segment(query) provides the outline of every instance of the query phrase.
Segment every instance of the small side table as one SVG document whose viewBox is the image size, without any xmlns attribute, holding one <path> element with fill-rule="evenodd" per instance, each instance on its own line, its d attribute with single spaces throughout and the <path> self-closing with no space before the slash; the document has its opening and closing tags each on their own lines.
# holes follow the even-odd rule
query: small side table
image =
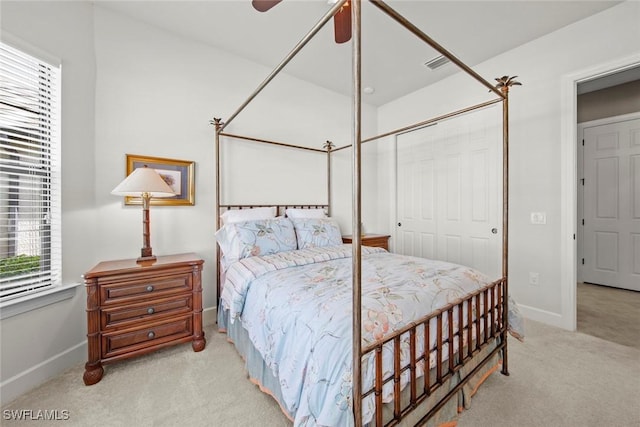
<svg viewBox="0 0 640 427">
<path fill-rule="evenodd" d="M 202 326 L 202 295 L 201 272 L 204 261 L 192 253 L 167 256 L 160 256 L 154 261 L 139 263 L 134 259 L 101 262 L 83 276 L 87 292 L 87 319 L 88 357 L 83 378 L 85 385 L 93 385 L 101 380 L 104 370 L 102 365 L 148 353 L 168 346 L 191 341 L 193 350 L 197 352 L 205 348 L 206 343 Z"/>
<path fill-rule="evenodd" d="M 371 234 L 366 234 L 361 238 L 362 246 L 379 247 L 386 249 L 384 250 L 389 250 L 388 243 L 390 235 Z M 343 243 L 348 244 L 352 243 L 353 237 L 352 235 L 342 236 Z"/>
</svg>

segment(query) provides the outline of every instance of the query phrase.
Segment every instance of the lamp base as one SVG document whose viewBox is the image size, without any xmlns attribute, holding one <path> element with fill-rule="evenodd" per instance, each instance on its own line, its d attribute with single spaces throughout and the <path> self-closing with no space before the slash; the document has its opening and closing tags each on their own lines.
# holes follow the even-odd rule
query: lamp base
<svg viewBox="0 0 640 427">
<path fill-rule="evenodd" d="M 157 259 L 155 255 L 150 255 L 152 256 L 142 256 L 138 258 L 137 258 L 136 262 L 139 263 L 147 263 L 156 261 L 156 259 Z"/>
</svg>

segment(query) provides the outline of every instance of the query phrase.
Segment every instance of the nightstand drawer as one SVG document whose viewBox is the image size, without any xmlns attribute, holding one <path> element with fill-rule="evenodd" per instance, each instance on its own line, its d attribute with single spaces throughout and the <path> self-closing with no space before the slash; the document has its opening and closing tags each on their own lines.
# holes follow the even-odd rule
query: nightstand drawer
<svg viewBox="0 0 640 427">
<path fill-rule="evenodd" d="M 102 330 L 109 328 L 126 326 L 127 324 L 154 319 L 160 317 L 174 315 L 178 315 L 182 313 L 188 313 L 192 311 L 192 294 L 186 294 L 179 297 L 173 297 L 169 299 L 162 299 L 146 301 L 141 303 L 118 306 L 105 308 L 102 312 L 101 321 L 101 326 Z"/>
<path fill-rule="evenodd" d="M 142 278 L 135 280 L 104 284 L 100 285 L 100 298 L 102 304 L 110 304 L 124 302 L 128 302 L 137 299 L 147 299 L 185 292 L 191 291 L 192 287 L 191 274 L 180 274 L 178 275 L 155 276 L 147 278 Z"/>
<path fill-rule="evenodd" d="M 102 339 L 103 358 L 108 358 L 117 356 L 122 354 L 131 353 L 143 349 L 165 343 L 170 342 L 183 337 L 190 337 L 193 333 L 191 316 L 185 316 L 177 320 L 173 319 L 168 321 L 151 323 L 139 328 L 103 334 Z"/>
</svg>

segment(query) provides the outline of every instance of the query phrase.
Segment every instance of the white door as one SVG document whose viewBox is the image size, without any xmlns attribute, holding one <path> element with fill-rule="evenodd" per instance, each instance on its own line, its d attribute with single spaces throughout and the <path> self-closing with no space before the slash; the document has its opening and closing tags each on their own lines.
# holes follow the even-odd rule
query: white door
<svg viewBox="0 0 640 427">
<path fill-rule="evenodd" d="M 500 277 L 502 256 L 501 243 L 501 212 L 502 180 L 501 144 L 502 138 L 501 109 L 499 105 L 397 136 L 397 208 L 396 251 L 403 254 L 448 261 L 473 267 L 494 278 Z"/>
<path fill-rule="evenodd" d="M 595 126 L 585 127 L 583 133 L 584 146 L 583 151 L 584 190 L 583 209 L 584 222 L 583 231 L 583 251 L 582 279 L 586 282 L 640 291 L 640 118 Z"/>
<path fill-rule="evenodd" d="M 436 258 L 437 251 L 436 247 L 437 233 L 436 220 L 437 196 L 435 179 L 434 132 L 431 128 L 424 128 L 419 130 L 400 135 L 397 139 L 397 198 L 398 220 L 396 252 L 403 254 L 427 258 Z"/>
</svg>

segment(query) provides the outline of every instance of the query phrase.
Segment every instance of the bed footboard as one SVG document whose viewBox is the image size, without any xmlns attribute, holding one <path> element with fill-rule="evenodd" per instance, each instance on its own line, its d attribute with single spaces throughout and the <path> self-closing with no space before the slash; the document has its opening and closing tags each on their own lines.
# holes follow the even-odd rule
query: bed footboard
<svg viewBox="0 0 640 427">
<path fill-rule="evenodd" d="M 370 399 L 372 394 L 375 402 L 375 413 L 371 426 L 395 426 L 417 408 L 422 415 L 415 424 L 423 424 L 436 414 L 451 398 L 455 397 L 465 384 L 479 372 L 498 352 L 502 351 L 503 363 L 506 364 L 508 302 L 506 278 L 501 278 L 463 299 L 455 301 L 443 308 L 370 345 L 363 348 L 361 356 L 363 361 L 373 358 L 375 378 L 372 385 L 363 384 L 362 400 Z M 383 355 L 390 348 L 393 359 L 391 370 L 384 370 Z M 383 407 L 391 405 L 392 411 L 384 411 Z M 472 366 L 471 370 L 461 370 L 462 366 Z M 442 388 L 446 385 L 449 389 L 444 396 Z M 437 394 L 435 402 L 433 398 Z"/>
</svg>

